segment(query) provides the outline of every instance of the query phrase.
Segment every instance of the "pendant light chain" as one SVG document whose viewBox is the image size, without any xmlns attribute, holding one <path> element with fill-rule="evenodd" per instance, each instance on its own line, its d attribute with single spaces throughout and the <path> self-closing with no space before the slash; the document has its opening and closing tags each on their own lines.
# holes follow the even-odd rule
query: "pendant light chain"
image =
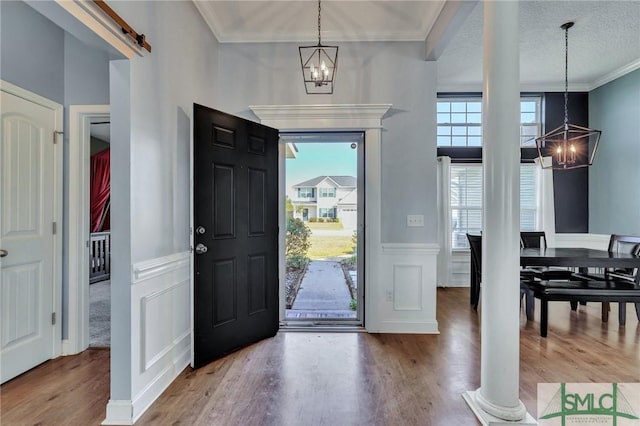
<svg viewBox="0 0 640 426">
<path fill-rule="evenodd" d="M 321 45 L 321 0 L 318 0 L 318 45 Z"/>
<path fill-rule="evenodd" d="M 568 31 L 570 26 L 566 24 L 565 29 L 565 82 L 564 105 L 564 126 L 565 130 L 568 130 L 568 71 Z"/>
</svg>

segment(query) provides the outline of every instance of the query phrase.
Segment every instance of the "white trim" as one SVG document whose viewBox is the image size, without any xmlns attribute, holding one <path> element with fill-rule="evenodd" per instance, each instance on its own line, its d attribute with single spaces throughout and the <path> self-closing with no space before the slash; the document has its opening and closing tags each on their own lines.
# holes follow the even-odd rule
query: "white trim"
<svg viewBox="0 0 640 426">
<path fill-rule="evenodd" d="M 57 231 L 54 237 L 53 248 L 53 295 L 52 306 L 53 312 L 57 313 L 57 320 L 53 327 L 52 342 L 52 358 L 60 356 L 62 348 L 62 237 L 64 232 L 63 223 L 63 145 L 60 134 L 51 135 L 58 140 L 53 149 L 54 155 L 54 198 L 53 221 L 57 223 Z M 54 131 L 63 132 L 63 106 L 55 102 L 13 84 L 0 80 L 0 90 L 52 110 L 54 114 Z"/>
<path fill-rule="evenodd" d="M 68 257 L 67 261 L 68 279 L 68 339 L 63 342 L 63 355 L 69 355 L 79 353 L 89 346 L 89 252 L 88 245 L 90 237 L 90 197 L 89 192 L 90 182 L 90 124 L 93 119 L 110 119 L 110 105 L 72 105 L 68 109 L 69 123 L 68 148 L 69 152 L 68 169 L 69 178 L 68 199 Z"/>
<path fill-rule="evenodd" d="M 591 86 L 590 85 L 589 91 L 593 90 L 608 83 L 617 79 L 640 68 L 640 59 L 638 59 L 626 65 L 603 76 L 595 80 Z"/>
<path fill-rule="evenodd" d="M 377 104 L 373 105 L 309 105 L 253 106 L 249 107 L 260 120 L 262 124 L 276 128 L 281 131 L 346 130 L 365 131 L 366 152 L 365 157 L 365 204 L 366 208 L 365 227 L 365 255 L 366 263 L 365 278 L 366 282 L 364 323 L 367 330 L 371 326 L 374 331 L 380 318 L 373 303 L 379 277 L 378 265 L 379 265 L 381 238 L 381 151 L 382 119 L 390 108 L 391 104 Z M 284 196 L 285 192 L 283 176 L 279 176 L 279 197 L 280 201 L 279 221 L 281 230 L 285 230 Z M 281 286 L 284 285 L 283 259 L 280 259 L 280 268 Z M 279 153 L 281 166 L 286 151 L 280 148 Z M 284 316 L 284 309 L 281 305 L 281 320 Z M 281 231 L 280 242 L 283 240 Z"/>
<path fill-rule="evenodd" d="M 106 409 L 106 419 L 100 424 L 105 425 L 134 425 L 133 414 L 133 403 L 129 400 L 109 400 Z"/>
<path fill-rule="evenodd" d="M 87 0 L 54 0 L 54 2 L 67 12 L 101 38 L 109 45 L 115 49 L 128 59 L 144 56 L 147 52 L 144 48 L 140 47 L 132 38 L 122 32 L 122 28 L 103 11 L 92 2 Z"/>
<path fill-rule="evenodd" d="M 435 243 L 382 243 L 382 252 L 385 254 L 394 254 L 398 255 L 405 254 L 415 255 L 416 254 L 422 254 L 435 256 L 439 253 L 440 249 L 439 245 Z"/>
<path fill-rule="evenodd" d="M 374 129 L 382 127 L 381 120 L 390 108 L 391 104 L 356 105 L 352 104 L 336 105 L 326 104 L 322 105 L 276 105 L 248 106 L 262 123 L 281 130 L 325 130 L 329 129 L 336 130 L 353 130 Z"/>
<path fill-rule="evenodd" d="M 500 426 L 519 425 L 534 426 L 538 425 L 537 421 L 527 412 L 522 420 L 516 421 L 508 421 L 500 419 L 489 414 L 480 407 L 476 400 L 476 393 L 479 391 L 466 391 L 461 395 L 469 407 L 476 416 L 477 420 L 484 426 Z"/>
<path fill-rule="evenodd" d="M 191 258 L 191 252 L 188 251 L 178 253 L 137 263 L 133 265 L 132 283 L 135 285 L 147 280 L 169 273 L 183 267 L 189 263 Z"/>
</svg>

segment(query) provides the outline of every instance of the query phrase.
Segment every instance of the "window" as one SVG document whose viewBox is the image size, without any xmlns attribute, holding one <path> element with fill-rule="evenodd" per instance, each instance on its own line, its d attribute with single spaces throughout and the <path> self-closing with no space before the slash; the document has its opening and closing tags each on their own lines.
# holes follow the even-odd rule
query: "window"
<svg viewBox="0 0 640 426">
<path fill-rule="evenodd" d="M 482 103 L 481 98 L 462 99 L 458 98 L 439 98 L 437 104 L 437 147 L 482 147 L 482 126 L 481 122 L 482 110 Z M 531 140 L 541 134 L 541 100 L 539 96 L 521 97 L 520 108 L 521 112 L 520 141 L 520 146 L 535 147 Z"/>
<path fill-rule="evenodd" d="M 437 145 L 451 147 L 480 147 L 482 142 L 481 111 L 482 103 L 480 99 L 468 100 L 446 100 L 442 99 L 437 101 Z"/>
<path fill-rule="evenodd" d="M 319 208 L 319 217 L 324 218 L 335 218 L 336 216 L 336 209 L 334 208 Z"/>
<path fill-rule="evenodd" d="M 335 198 L 336 196 L 336 188 L 320 188 L 319 187 L 318 192 L 320 198 Z"/>
<path fill-rule="evenodd" d="M 314 192 L 313 188 L 297 188 L 298 199 L 299 198 L 313 198 L 314 196 Z"/>
<path fill-rule="evenodd" d="M 453 164 L 451 168 L 451 215 L 452 237 L 452 250 L 469 248 L 466 237 L 466 233 L 479 234 L 482 227 L 482 164 Z M 525 231 L 536 231 L 536 220 L 537 211 L 536 192 L 537 194 L 535 164 L 521 164 L 520 185 L 520 230 Z"/>
</svg>

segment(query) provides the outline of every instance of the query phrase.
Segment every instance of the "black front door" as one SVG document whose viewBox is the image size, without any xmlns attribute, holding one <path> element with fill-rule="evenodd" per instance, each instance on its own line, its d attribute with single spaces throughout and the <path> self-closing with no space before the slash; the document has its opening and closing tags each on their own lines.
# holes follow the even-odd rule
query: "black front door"
<svg viewBox="0 0 640 426">
<path fill-rule="evenodd" d="M 195 246 L 194 267 L 195 278 L 194 291 L 194 366 L 199 367 L 227 353 L 276 334 L 278 327 L 278 174 L 278 130 L 199 105 L 194 104 L 194 242 Z"/>
</svg>

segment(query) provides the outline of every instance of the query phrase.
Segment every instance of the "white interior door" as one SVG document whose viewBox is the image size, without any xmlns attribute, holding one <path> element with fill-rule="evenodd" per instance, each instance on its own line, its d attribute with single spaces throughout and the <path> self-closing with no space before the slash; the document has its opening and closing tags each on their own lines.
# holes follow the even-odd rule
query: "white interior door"
<svg viewBox="0 0 640 426">
<path fill-rule="evenodd" d="M 56 152 L 54 146 L 54 132 L 57 122 L 56 111 L 2 90 L 0 102 L 2 106 L 0 164 L 1 168 L 0 199 L 0 246 L 7 254 L 0 259 L 0 334 L 0 378 L 4 382 L 53 357 L 55 353 L 53 315 L 56 307 L 54 291 L 58 267 L 54 263 L 56 242 L 54 221 L 56 217 Z"/>
</svg>

